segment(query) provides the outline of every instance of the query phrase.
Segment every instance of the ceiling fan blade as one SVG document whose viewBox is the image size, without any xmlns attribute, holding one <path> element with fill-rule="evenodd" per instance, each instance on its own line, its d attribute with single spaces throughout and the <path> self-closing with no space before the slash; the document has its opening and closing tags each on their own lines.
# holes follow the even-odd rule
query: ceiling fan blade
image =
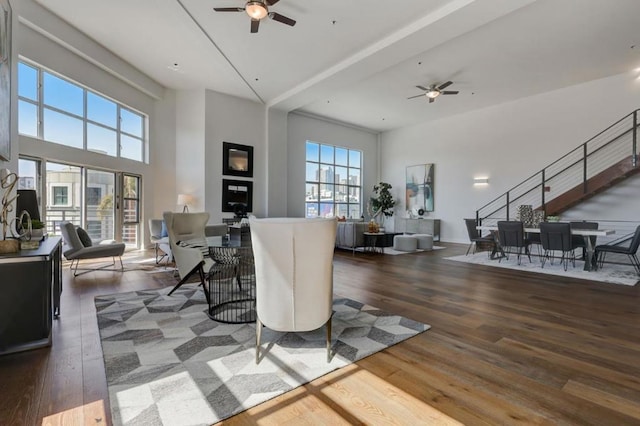
<svg viewBox="0 0 640 426">
<path fill-rule="evenodd" d="M 424 92 L 428 91 L 428 89 L 422 86 L 418 85 L 419 86 L 414 86 L 420 89 L 421 90 L 426 91 Z"/>
<path fill-rule="evenodd" d="M 406 99 L 412 99 L 420 97 L 424 97 L 425 96 L 424 94 L 420 94 L 420 95 L 413 96 Z"/>
<path fill-rule="evenodd" d="M 433 103 L 435 100 L 435 98 L 429 98 L 429 103 Z"/>
<path fill-rule="evenodd" d="M 441 91 L 441 94 L 444 95 L 455 95 L 459 93 L 459 91 Z"/>
<path fill-rule="evenodd" d="M 215 11 L 220 12 L 243 12 L 245 8 L 233 7 L 218 8 L 217 7 L 212 9 Z"/>
<path fill-rule="evenodd" d="M 269 6 L 271 6 L 277 3 L 280 0 L 265 0 L 265 3 Z"/>
<path fill-rule="evenodd" d="M 444 83 L 438 87 L 438 90 L 441 90 L 447 87 L 452 84 L 454 83 L 452 81 L 448 81 Z"/>
<path fill-rule="evenodd" d="M 294 26 L 296 23 L 296 21 L 292 19 L 282 15 L 275 12 L 269 12 L 268 17 L 274 20 L 290 26 Z"/>
<path fill-rule="evenodd" d="M 260 20 L 256 20 L 252 19 L 251 22 L 251 28 L 250 32 L 253 33 L 257 33 L 259 28 Z"/>
</svg>

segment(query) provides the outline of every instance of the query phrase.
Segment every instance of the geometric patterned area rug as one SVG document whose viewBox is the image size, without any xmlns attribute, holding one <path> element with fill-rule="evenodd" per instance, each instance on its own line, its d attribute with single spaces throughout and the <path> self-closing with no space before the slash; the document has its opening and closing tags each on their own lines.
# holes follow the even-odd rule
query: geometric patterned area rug
<svg viewBox="0 0 640 426">
<path fill-rule="evenodd" d="M 316 331 L 300 333 L 283 333 L 263 328 L 260 364 L 255 365 L 255 324 L 224 324 L 211 320 L 206 313 L 207 306 L 202 289 L 191 286 L 181 288 L 168 297 L 171 288 L 130 292 L 96 297 L 95 302 L 103 352 L 113 421 L 114 425 L 210 425 L 279 395 L 326 374 L 427 330 L 430 326 L 345 298 L 333 300 L 332 359 L 327 364 L 324 327 Z"/>
<path fill-rule="evenodd" d="M 521 264 L 517 265 L 517 256 L 512 254 L 508 259 L 503 258 L 501 261 L 489 259 L 488 252 L 484 251 L 473 254 L 450 257 L 444 258 L 450 260 L 524 271 L 597 281 L 607 283 L 634 286 L 640 278 L 633 267 L 629 265 L 607 264 L 595 271 L 583 271 L 584 261 L 576 260 L 574 268 L 570 261 L 566 272 L 560 263 L 559 259 L 555 259 L 552 265 L 549 261 L 545 262 L 544 268 L 541 267 L 541 262 L 538 256 L 531 256 L 531 263 L 525 255 L 521 256 Z"/>
</svg>

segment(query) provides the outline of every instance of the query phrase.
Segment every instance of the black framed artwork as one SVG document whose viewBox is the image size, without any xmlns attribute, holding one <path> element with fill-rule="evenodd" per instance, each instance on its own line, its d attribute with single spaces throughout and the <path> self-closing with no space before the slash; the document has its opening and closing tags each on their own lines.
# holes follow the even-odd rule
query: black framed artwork
<svg viewBox="0 0 640 426">
<path fill-rule="evenodd" d="M 251 146 L 244 145 L 227 142 L 223 142 L 223 175 L 239 176 L 246 177 L 253 177 L 253 147 Z"/>
<path fill-rule="evenodd" d="M 222 184 L 222 212 L 236 212 L 237 205 L 244 205 L 246 212 L 252 212 L 252 202 L 253 182 L 249 181 L 223 179 Z"/>
</svg>

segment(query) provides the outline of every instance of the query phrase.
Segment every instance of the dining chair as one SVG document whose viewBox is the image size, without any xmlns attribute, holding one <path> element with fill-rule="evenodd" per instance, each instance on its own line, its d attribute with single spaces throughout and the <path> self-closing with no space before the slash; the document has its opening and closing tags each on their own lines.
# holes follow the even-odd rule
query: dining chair
<svg viewBox="0 0 640 426">
<path fill-rule="evenodd" d="M 542 268 L 544 268 L 545 263 L 548 259 L 553 265 L 554 252 L 559 251 L 562 253 L 560 261 L 566 272 L 569 260 L 571 260 L 575 269 L 575 254 L 574 247 L 572 243 L 571 227 L 571 223 L 547 222 L 542 222 L 540 225 L 540 240 L 544 252 L 542 260 Z"/>
<path fill-rule="evenodd" d="M 466 255 L 468 255 L 473 246 L 473 254 L 475 254 L 477 250 L 479 242 L 482 245 L 486 245 L 493 249 L 496 243 L 494 236 L 490 234 L 485 236 L 481 236 L 481 232 L 477 228 L 477 223 L 476 219 L 470 218 L 472 219 L 464 219 L 466 225 L 470 243 L 467 250 Z M 491 252 L 489 250 L 489 255 Z"/>
<path fill-rule="evenodd" d="M 640 262 L 637 256 L 637 252 L 640 245 L 640 225 L 636 229 L 634 234 L 628 247 L 625 247 L 617 245 L 599 245 L 595 247 L 595 256 L 598 261 L 599 268 L 602 268 L 604 263 L 605 257 L 607 253 L 614 253 L 626 255 L 628 256 L 635 269 L 637 274 L 640 275 Z"/>
<path fill-rule="evenodd" d="M 571 229 L 580 229 L 597 230 L 599 226 L 598 222 L 576 221 L 571 221 Z M 572 235 L 572 245 L 576 248 L 582 248 L 582 259 L 586 258 L 585 257 L 586 246 L 585 237 L 580 235 Z M 589 236 L 590 243 L 593 249 L 596 245 L 597 236 Z"/>
<path fill-rule="evenodd" d="M 530 241 L 525 237 L 524 230 L 524 224 L 520 221 L 498 221 L 498 240 L 507 260 L 510 253 L 514 253 L 517 254 L 517 262 L 519 266 L 521 263 L 521 257 L 523 250 L 531 263 L 531 258 L 529 249 Z M 500 257 L 499 262 L 503 259 Z"/>
<path fill-rule="evenodd" d="M 326 336 L 327 362 L 331 360 L 331 325 L 333 294 L 333 264 L 334 248 L 337 225 L 337 219 L 272 218 L 262 219 L 250 218 L 250 224 L 255 264 L 256 294 L 256 365 L 260 360 L 261 333 L 263 325 L 279 332 L 298 332 L 315 330 L 326 325 Z"/>
<path fill-rule="evenodd" d="M 180 280 L 168 294 L 170 295 L 184 284 L 193 274 L 198 274 L 208 303 L 209 303 L 209 293 L 205 281 L 205 271 L 209 271 L 214 262 L 208 255 L 208 246 L 205 234 L 205 227 L 209 219 L 209 213 L 205 212 L 197 213 L 182 213 L 164 212 L 163 217 L 167 228 L 171 250 L 179 274 Z"/>
</svg>

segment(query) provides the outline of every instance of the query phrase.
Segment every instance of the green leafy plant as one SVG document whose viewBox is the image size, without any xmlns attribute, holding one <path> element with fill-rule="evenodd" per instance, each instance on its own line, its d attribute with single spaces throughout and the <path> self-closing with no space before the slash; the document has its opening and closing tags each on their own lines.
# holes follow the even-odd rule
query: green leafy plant
<svg viewBox="0 0 640 426">
<path fill-rule="evenodd" d="M 373 186 L 374 196 L 370 198 L 369 206 L 370 206 L 369 213 L 372 218 L 382 214 L 386 217 L 392 217 L 394 212 L 393 209 L 395 205 L 395 201 L 390 191 L 392 188 L 391 184 L 385 182 L 381 182 Z"/>
<path fill-rule="evenodd" d="M 41 229 L 45 228 L 45 224 L 39 220 L 35 219 L 32 219 L 31 221 L 31 225 L 32 229 Z"/>
</svg>

